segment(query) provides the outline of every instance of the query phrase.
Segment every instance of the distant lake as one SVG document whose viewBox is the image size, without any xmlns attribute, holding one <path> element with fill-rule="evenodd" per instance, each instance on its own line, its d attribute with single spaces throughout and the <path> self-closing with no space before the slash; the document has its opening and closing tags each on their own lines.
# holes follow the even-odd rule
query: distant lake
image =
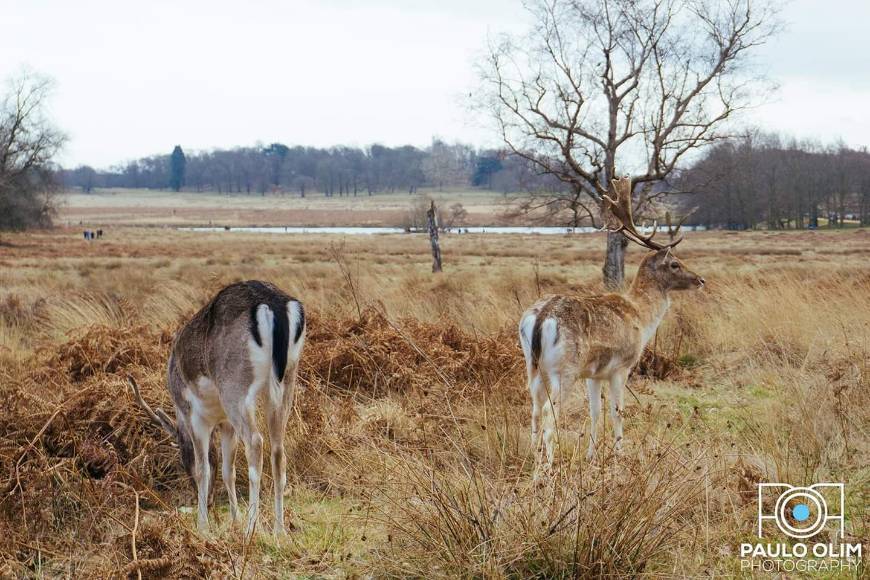
<svg viewBox="0 0 870 580">
<path fill-rule="evenodd" d="M 309 227 L 287 226 L 283 227 L 193 227 L 180 228 L 178 230 L 200 232 L 228 232 L 290 234 L 323 234 L 356 235 L 396 234 L 408 233 L 404 228 L 390 227 L 360 227 L 352 226 L 330 227 Z M 588 227 L 571 228 L 551 226 L 470 226 L 459 228 L 451 228 L 447 233 L 458 234 L 523 234 L 562 235 L 574 233 L 586 234 L 600 232 L 598 228 Z M 689 231 L 704 230 L 704 226 L 684 226 L 682 230 Z M 642 231 L 651 231 L 652 228 L 638 228 Z M 424 230 L 415 230 L 410 233 L 424 233 Z M 666 227 L 660 226 L 658 231 L 666 231 Z"/>
</svg>

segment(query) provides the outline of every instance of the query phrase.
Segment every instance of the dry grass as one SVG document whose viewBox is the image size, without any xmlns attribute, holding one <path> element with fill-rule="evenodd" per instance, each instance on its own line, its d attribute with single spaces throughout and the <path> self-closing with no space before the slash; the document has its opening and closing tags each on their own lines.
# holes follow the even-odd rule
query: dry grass
<svg viewBox="0 0 870 580">
<path fill-rule="evenodd" d="M 681 257 L 709 280 L 707 292 L 680 296 L 629 384 L 626 453 L 589 463 L 583 459 L 588 415 L 580 393 L 566 408 L 560 433 L 561 461 L 555 473 L 537 478 L 528 435 L 529 410 L 514 322 L 524 307 L 542 293 L 598 291 L 600 239 L 593 237 L 448 236 L 444 238 L 445 275 L 431 277 L 425 239 L 415 236 L 349 238 L 336 246 L 333 238 L 226 234 L 196 235 L 151 229 L 113 231 L 101 243 L 85 244 L 73 230 L 13 235 L 0 252 L 0 474 L 0 575 L 33 576 L 403 576 L 455 577 L 696 576 L 737 574 L 737 544 L 753 536 L 755 482 L 781 480 L 801 485 L 827 479 L 846 482 L 849 537 L 867 542 L 866 491 L 870 485 L 870 308 L 869 232 L 696 234 L 683 243 Z M 186 509 L 194 499 L 169 440 L 138 411 L 125 387 L 124 374 L 135 375 L 147 400 L 167 406 L 163 374 L 172 332 L 223 284 L 245 278 L 269 279 L 304 300 L 311 316 L 295 418 L 288 427 L 290 535 L 279 542 L 264 534 L 249 543 L 227 527 L 224 496 L 219 488 L 212 535 L 198 535 Z"/>
<path fill-rule="evenodd" d="M 77 224 L 92 228 L 121 225 L 206 225 L 225 226 L 269 225 L 329 226 L 336 225 L 401 226 L 406 223 L 409 210 L 422 195 L 433 197 L 443 209 L 460 202 L 467 211 L 466 225 L 495 225 L 513 222 L 506 214 L 507 200 L 516 196 L 481 190 L 424 190 L 411 195 L 406 192 L 366 194 L 327 197 L 318 192 L 301 199 L 297 192 L 282 194 L 236 193 L 229 195 L 216 192 L 180 192 L 139 189 L 112 189 L 96 189 L 91 193 L 69 192 L 59 196 L 60 209 L 57 223 L 69 226 Z"/>
</svg>

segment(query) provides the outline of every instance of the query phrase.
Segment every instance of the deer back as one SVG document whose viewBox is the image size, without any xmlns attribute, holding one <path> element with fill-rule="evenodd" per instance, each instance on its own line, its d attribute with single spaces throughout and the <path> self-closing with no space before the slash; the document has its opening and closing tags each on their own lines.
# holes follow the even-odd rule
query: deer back
<svg viewBox="0 0 870 580">
<path fill-rule="evenodd" d="M 625 297 L 617 294 L 594 296 L 551 296 L 540 301 L 527 312 L 536 316 L 532 334 L 531 347 L 533 360 L 537 361 L 541 355 L 541 333 L 544 322 L 549 318 L 557 322 L 557 341 L 566 346 L 566 352 L 572 353 L 568 358 L 581 374 L 594 374 L 612 364 L 627 364 L 639 354 L 639 340 L 641 331 L 640 314 L 637 305 Z"/>
<path fill-rule="evenodd" d="M 180 330 L 173 346 L 172 354 L 181 376 L 188 383 L 195 381 L 200 377 L 215 378 L 225 370 L 231 369 L 235 372 L 251 372 L 250 340 L 260 347 L 267 343 L 271 344 L 272 363 L 277 379 L 282 380 L 287 366 L 288 348 L 291 340 L 298 342 L 304 329 L 304 312 L 299 302 L 271 284 L 258 281 L 247 281 L 233 284 L 223 289 Z M 272 337 L 261 336 L 257 313 L 261 305 L 266 305 L 273 314 Z M 297 302 L 302 319 L 297 324 L 292 337 L 287 306 L 289 302 Z"/>
</svg>

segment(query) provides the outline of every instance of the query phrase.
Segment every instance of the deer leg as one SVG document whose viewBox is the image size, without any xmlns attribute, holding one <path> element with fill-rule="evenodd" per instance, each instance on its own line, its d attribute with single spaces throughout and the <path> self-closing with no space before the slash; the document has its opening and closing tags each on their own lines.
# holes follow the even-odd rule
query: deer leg
<svg viewBox="0 0 870 580">
<path fill-rule="evenodd" d="M 194 454 L 194 464 L 193 477 L 197 487 L 198 507 L 197 525 L 200 531 L 206 531 L 208 527 L 208 504 L 210 488 L 211 466 L 209 459 L 209 453 L 211 434 L 213 426 L 208 424 L 198 413 L 192 413 L 191 420 L 192 439 Z"/>
<path fill-rule="evenodd" d="M 587 453 L 587 460 L 591 461 L 595 453 L 596 441 L 598 436 L 597 431 L 601 410 L 601 394 L 602 386 L 599 380 L 590 378 L 586 380 L 588 398 L 590 413 L 590 426 L 589 443 Z"/>
<path fill-rule="evenodd" d="M 249 489 L 249 496 L 246 535 L 252 535 L 256 526 L 259 510 L 259 500 L 263 458 L 263 438 L 257 429 L 255 418 L 256 397 L 247 397 L 240 402 L 241 407 L 239 417 L 238 424 L 234 424 L 237 433 L 243 443 L 248 465 Z M 256 384 L 249 389 L 254 393 L 259 392 Z"/>
<path fill-rule="evenodd" d="M 552 467 L 555 456 L 555 449 L 557 442 L 558 417 L 561 407 L 561 386 L 562 378 L 559 372 L 553 371 L 548 372 L 549 388 L 543 407 L 543 419 L 544 425 L 543 438 L 547 456 L 548 465 Z"/>
<path fill-rule="evenodd" d="M 283 496 L 287 481 L 286 470 L 286 459 L 284 445 L 284 438 L 286 427 L 293 401 L 293 393 L 295 389 L 295 367 L 287 370 L 287 381 L 286 386 L 276 382 L 271 386 L 278 389 L 277 393 L 270 392 L 268 419 L 271 454 L 271 463 L 273 482 L 274 508 L 274 535 L 283 535 L 285 531 L 283 513 Z"/>
<path fill-rule="evenodd" d="M 540 428 L 542 409 L 547 399 L 547 393 L 540 373 L 536 371 L 530 373 L 528 385 L 532 401 L 531 420 L 531 437 L 533 449 L 537 452 L 541 445 L 541 437 Z"/>
<path fill-rule="evenodd" d="M 628 375 L 628 370 L 623 371 L 618 371 L 611 376 L 609 383 L 609 400 L 610 416 L 613 424 L 614 440 L 614 449 L 618 452 L 622 449 L 623 432 L 624 394 L 625 385 Z"/>
<path fill-rule="evenodd" d="M 263 458 L 263 438 L 259 432 L 253 432 L 250 437 L 245 443 L 245 450 L 248 463 L 249 487 L 249 501 L 246 534 L 250 536 L 254 532 L 258 517 L 260 488 Z"/>
<path fill-rule="evenodd" d="M 223 480 L 228 493 L 231 517 L 233 524 L 236 524 L 238 520 L 238 506 L 235 482 L 236 477 L 235 472 L 235 459 L 238 439 L 237 439 L 234 428 L 228 423 L 224 421 L 221 425 L 222 474 Z"/>
</svg>

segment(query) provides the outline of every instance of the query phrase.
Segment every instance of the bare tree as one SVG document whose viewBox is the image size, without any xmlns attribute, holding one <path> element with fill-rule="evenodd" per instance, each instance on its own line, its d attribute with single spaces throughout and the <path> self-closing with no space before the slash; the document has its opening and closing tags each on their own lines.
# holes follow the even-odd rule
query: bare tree
<svg viewBox="0 0 870 580">
<path fill-rule="evenodd" d="M 468 212 L 461 203 L 457 202 L 450 205 L 448 209 L 448 216 L 444 220 L 439 219 L 442 229 L 448 231 L 455 227 L 461 227 L 465 222 L 468 217 Z"/>
<path fill-rule="evenodd" d="M 75 184 L 81 187 L 82 191 L 86 193 L 91 193 L 94 188 L 97 187 L 97 172 L 91 166 L 83 165 L 75 169 L 72 173 Z"/>
<path fill-rule="evenodd" d="M 483 85 L 477 104 L 491 114 L 509 150 L 533 163 L 542 172 L 556 176 L 570 193 L 566 208 L 593 218 L 598 214 L 611 177 L 631 172 L 634 190 L 641 190 L 635 206 L 643 206 L 654 182 L 664 181 L 691 151 L 725 137 L 726 121 L 750 103 L 750 91 L 758 86 L 745 65 L 751 49 L 764 42 L 777 28 L 772 7 L 750 0 L 725 0 L 717 3 L 697 0 L 533 0 L 529 7 L 535 22 L 528 36 L 521 38 L 506 36 L 492 44 L 480 68 Z M 623 234 L 609 233 L 603 274 L 606 286 L 613 288 L 623 286 L 625 241 Z"/>
<path fill-rule="evenodd" d="M 427 155 L 422 163 L 422 170 L 424 175 L 437 189 L 442 190 L 447 186 L 464 185 L 468 183 L 471 176 L 472 166 L 473 149 L 467 145 L 457 144 L 450 145 L 438 139 L 434 139 Z"/>
<path fill-rule="evenodd" d="M 52 206 L 49 195 L 53 181 L 50 163 L 65 141 L 65 136 L 50 124 L 45 115 L 46 102 L 51 88 L 51 80 L 26 72 L 9 82 L 5 96 L 0 96 L 0 229 L 19 229 L 35 225 L 40 226 L 50 225 Z"/>
</svg>

